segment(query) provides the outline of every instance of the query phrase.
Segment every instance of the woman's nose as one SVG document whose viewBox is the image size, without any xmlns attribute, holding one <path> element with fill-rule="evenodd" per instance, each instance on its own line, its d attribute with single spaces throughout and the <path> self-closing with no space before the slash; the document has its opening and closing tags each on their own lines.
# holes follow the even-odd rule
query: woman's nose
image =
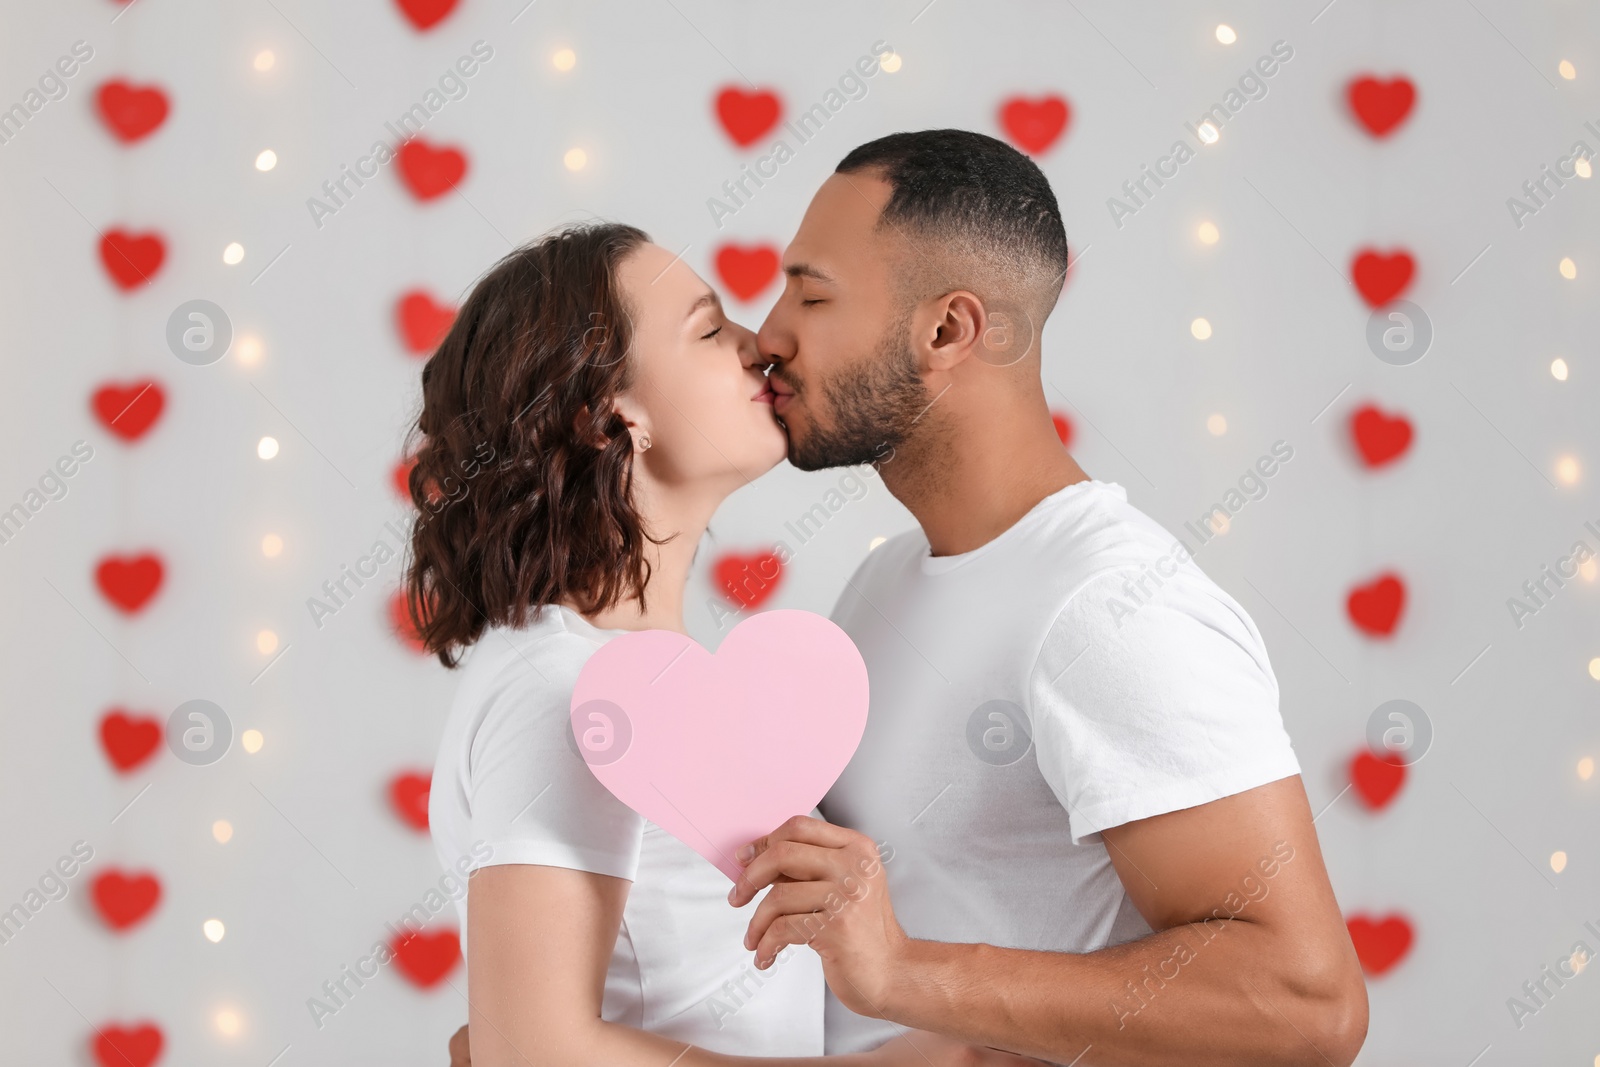
<svg viewBox="0 0 1600 1067">
<path fill-rule="evenodd" d="M 761 353 L 756 336 L 752 331 L 735 323 L 729 323 L 730 328 L 735 330 L 738 338 L 737 347 L 742 365 L 746 368 L 763 368 L 772 361 Z"/>
</svg>

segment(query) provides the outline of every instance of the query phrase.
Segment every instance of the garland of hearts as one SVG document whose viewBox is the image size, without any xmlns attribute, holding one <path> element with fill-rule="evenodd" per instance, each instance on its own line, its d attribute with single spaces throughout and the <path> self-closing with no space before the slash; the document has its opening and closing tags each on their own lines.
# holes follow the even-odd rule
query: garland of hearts
<svg viewBox="0 0 1600 1067">
<path fill-rule="evenodd" d="M 167 393 L 158 379 L 146 377 L 127 381 L 104 381 L 90 392 L 89 409 L 101 426 L 124 446 L 137 446 L 156 428 L 167 407 Z M 130 151 L 161 129 L 172 111 L 168 93 L 157 85 L 139 85 L 120 77 L 104 81 L 94 93 L 93 108 L 108 134 Z M 156 872 L 113 867 L 100 871 L 90 882 L 91 907 L 108 932 L 127 937 L 149 920 L 162 899 L 162 881 Z M 162 555 L 154 549 L 127 553 L 109 552 L 94 565 L 94 582 L 105 602 L 129 619 L 139 617 L 157 597 L 168 573 Z M 99 261 L 116 292 L 128 297 L 152 284 L 168 259 L 168 243 L 160 232 L 112 226 L 104 231 L 98 246 Z M 117 776 L 129 776 L 147 765 L 160 753 L 164 726 L 159 718 L 114 707 L 101 716 L 97 733 L 103 753 Z M 151 1019 L 128 1024 L 108 1022 L 96 1027 L 88 1042 L 95 1062 L 105 1067 L 151 1067 L 161 1055 L 167 1041 L 160 1025 Z"/>
<path fill-rule="evenodd" d="M 1375 141 L 1391 137 L 1407 120 L 1417 98 L 1415 85 L 1403 75 L 1384 79 L 1365 73 L 1347 81 L 1345 100 L 1356 123 Z M 1347 424 L 1356 457 L 1369 473 L 1391 466 L 1407 453 L 1414 438 L 1413 425 L 1403 414 L 1391 414 L 1369 401 L 1353 411 Z M 1378 917 L 1361 914 L 1347 915 L 1347 929 L 1365 974 L 1378 978 L 1398 965 L 1410 950 L 1416 936 L 1409 918 L 1396 913 Z M 1416 259 L 1404 248 L 1383 250 L 1364 246 L 1353 255 L 1349 276 L 1362 299 L 1374 312 L 1402 298 L 1416 276 Z M 1346 613 L 1357 631 L 1372 639 L 1387 640 L 1396 633 L 1406 602 L 1405 579 L 1391 569 L 1353 587 L 1346 596 Z M 1348 786 L 1368 812 L 1385 810 L 1401 792 L 1407 777 L 1407 765 L 1395 756 L 1361 749 L 1345 767 Z"/>
</svg>

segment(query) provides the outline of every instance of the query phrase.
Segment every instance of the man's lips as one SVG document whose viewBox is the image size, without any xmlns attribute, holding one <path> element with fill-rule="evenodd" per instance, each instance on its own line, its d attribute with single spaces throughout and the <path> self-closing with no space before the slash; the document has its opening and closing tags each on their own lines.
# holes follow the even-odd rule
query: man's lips
<svg viewBox="0 0 1600 1067">
<path fill-rule="evenodd" d="M 796 391 L 774 373 L 769 373 L 766 379 L 766 385 L 771 394 L 770 401 L 773 405 L 775 414 L 780 414 L 792 399 Z"/>
</svg>

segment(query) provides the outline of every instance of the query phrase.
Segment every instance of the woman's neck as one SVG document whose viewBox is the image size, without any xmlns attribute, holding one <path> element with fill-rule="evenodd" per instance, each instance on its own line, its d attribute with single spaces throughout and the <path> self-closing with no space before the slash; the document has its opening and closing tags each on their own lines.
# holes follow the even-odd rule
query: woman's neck
<svg viewBox="0 0 1600 1067">
<path fill-rule="evenodd" d="M 661 629 L 685 633 L 684 606 L 687 583 L 694 556 L 715 510 L 726 494 L 700 499 L 682 488 L 667 490 L 637 484 L 636 498 L 647 530 L 654 538 L 671 537 L 661 545 L 646 540 L 644 554 L 651 568 L 645 591 L 646 608 L 641 610 L 639 597 L 630 597 L 585 618 L 598 628 L 630 630 Z"/>
</svg>

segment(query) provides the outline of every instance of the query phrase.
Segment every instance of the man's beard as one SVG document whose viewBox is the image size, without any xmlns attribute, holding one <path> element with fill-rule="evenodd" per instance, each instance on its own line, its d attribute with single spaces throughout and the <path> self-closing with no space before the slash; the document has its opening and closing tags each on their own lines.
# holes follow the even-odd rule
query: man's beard
<svg viewBox="0 0 1600 1067">
<path fill-rule="evenodd" d="M 915 356 L 907 341 L 909 315 L 885 331 L 873 356 L 819 384 L 833 422 L 831 428 L 820 425 L 817 407 L 810 407 L 811 426 L 803 441 L 790 435 L 789 461 L 796 468 L 807 471 L 875 462 L 907 440 L 914 424 L 929 405 Z"/>
</svg>

